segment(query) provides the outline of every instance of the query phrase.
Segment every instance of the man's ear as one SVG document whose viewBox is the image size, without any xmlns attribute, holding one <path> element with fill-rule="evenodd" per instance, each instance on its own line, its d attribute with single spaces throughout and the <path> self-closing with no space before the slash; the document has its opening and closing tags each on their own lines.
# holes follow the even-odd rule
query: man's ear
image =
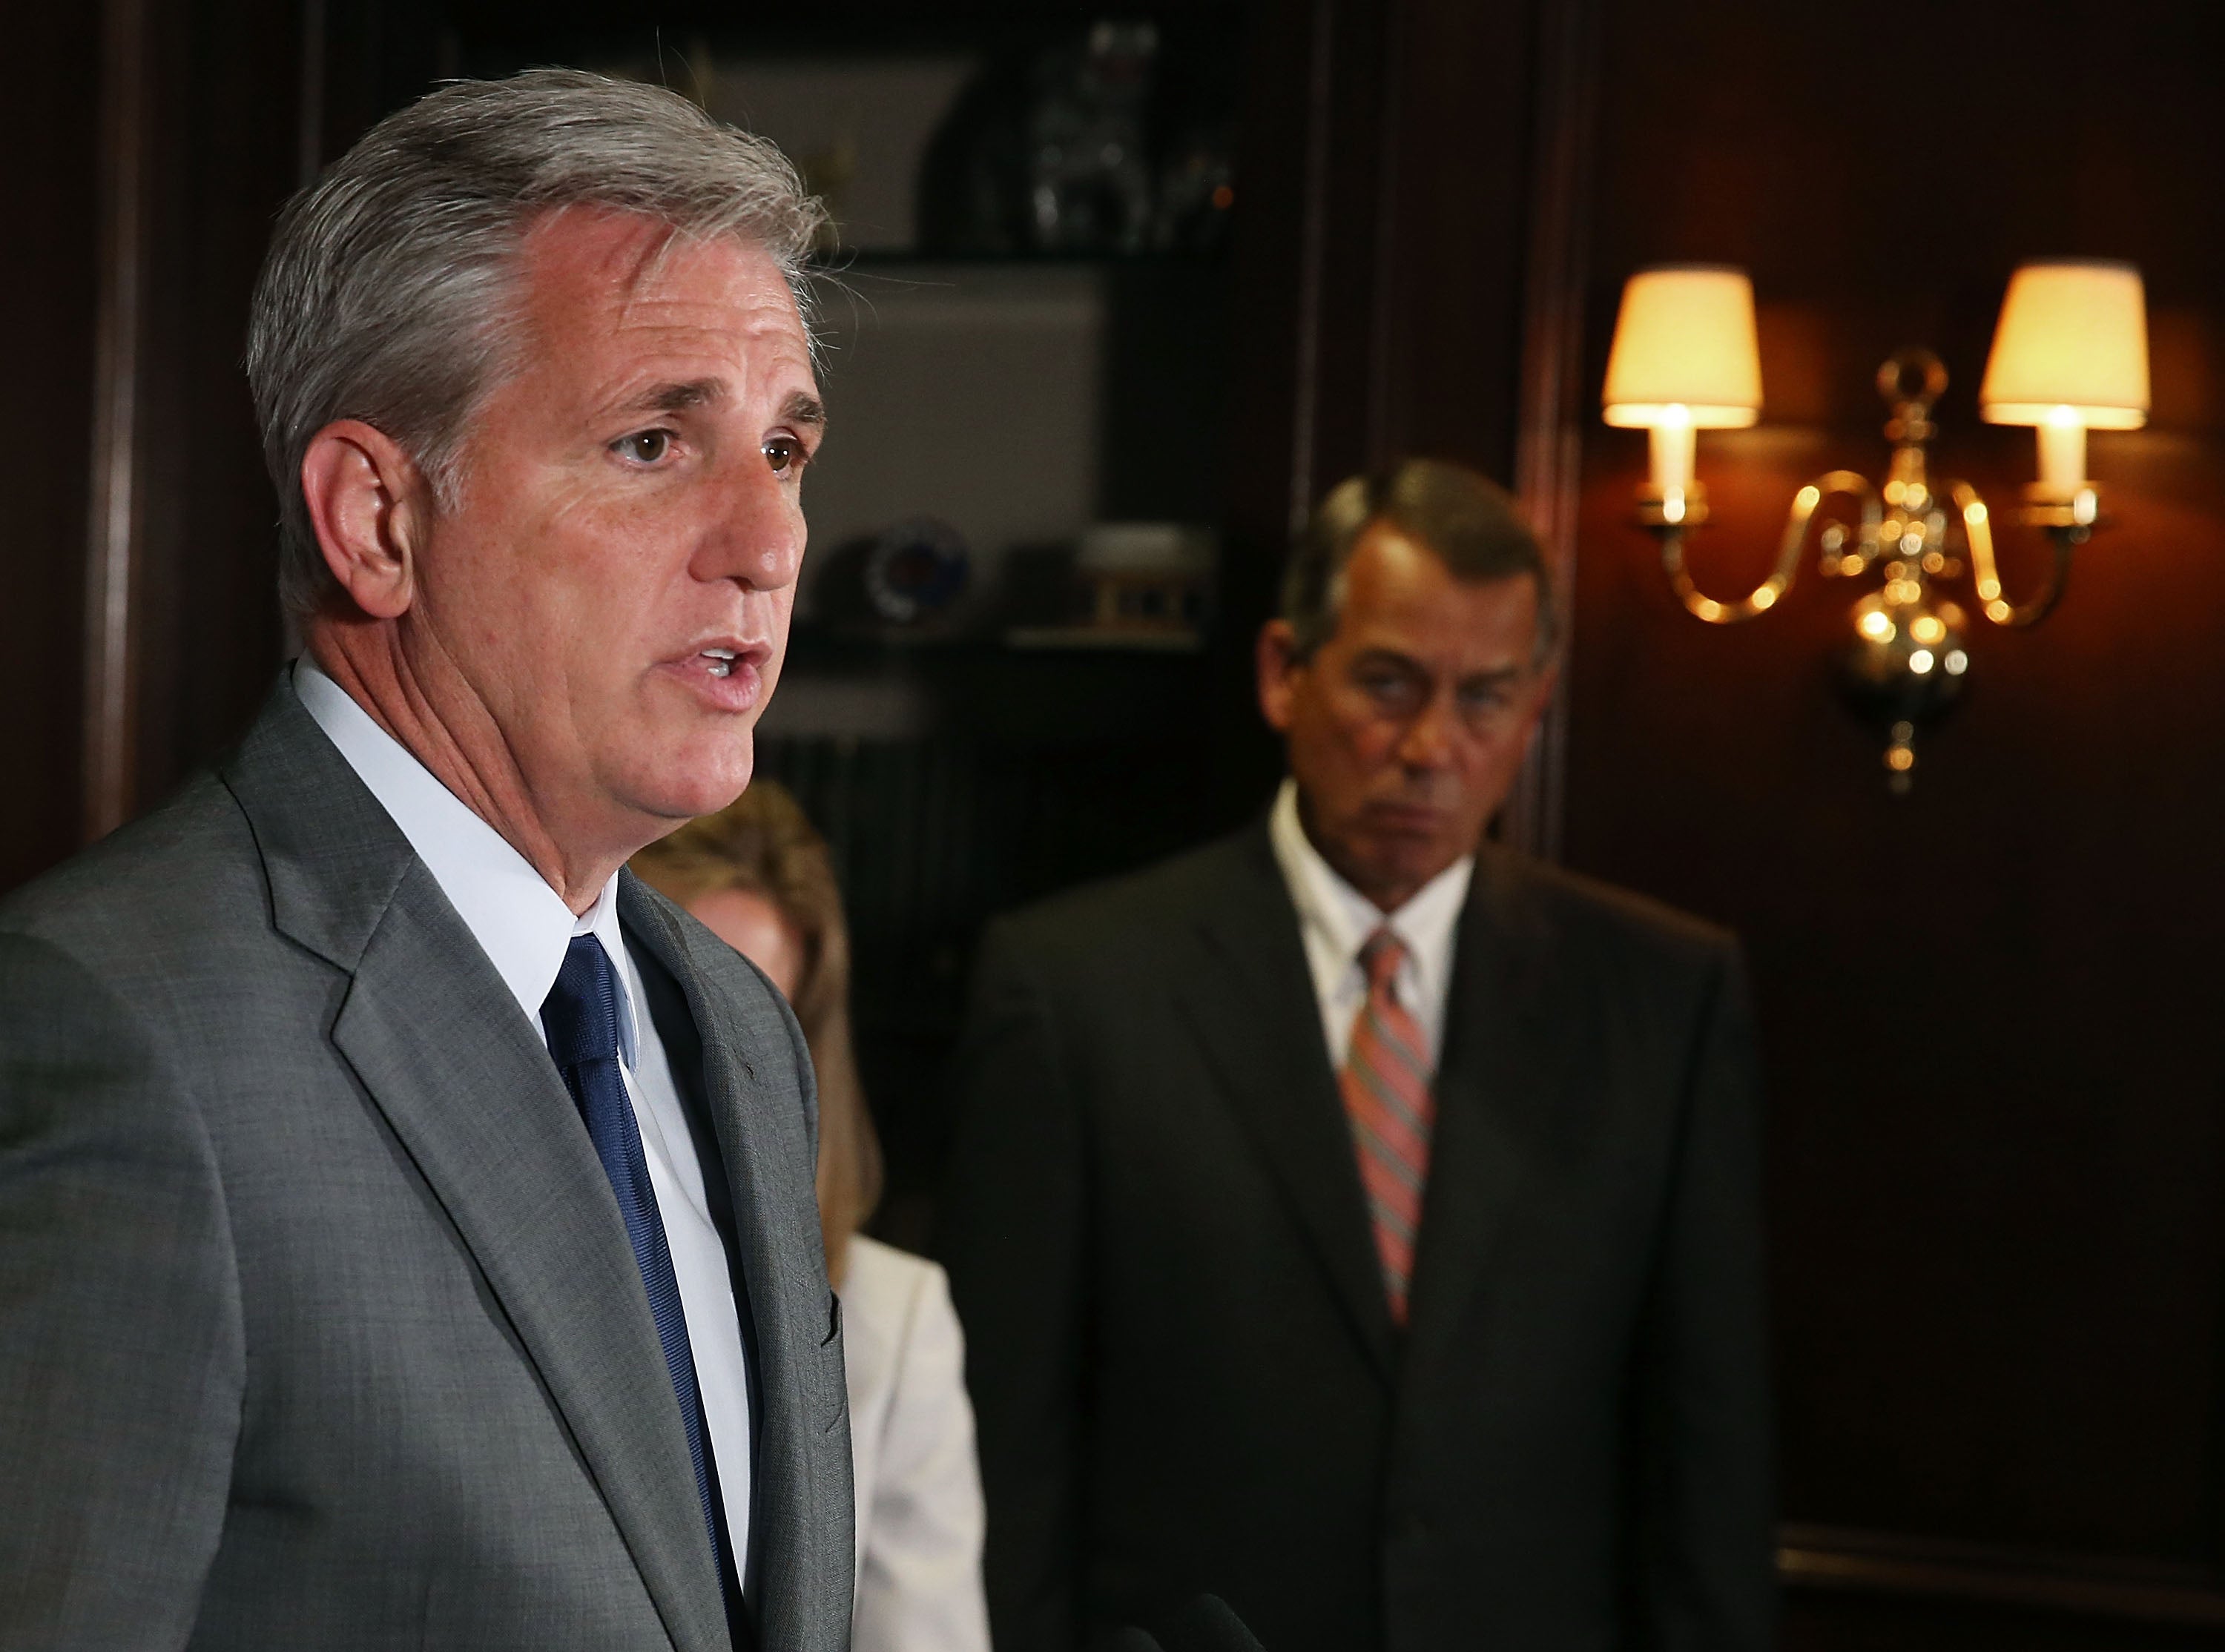
<svg viewBox="0 0 2225 1652">
<path fill-rule="evenodd" d="M 1256 649 L 1257 689 L 1265 721 L 1277 732 L 1286 731 L 1291 721 L 1295 674 L 1303 668 L 1294 630 L 1288 622 L 1279 618 L 1268 621 L 1259 634 Z"/>
<path fill-rule="evenodd" d="M 415 565 L 428 519 L 428 491 L 415 465 L 397 442 L 361 421 L 345 420 L 326 426 L 313 437 L 302 461 L 300 480 L 307 511 L 327 568 L 359 609 L 374 619 L 396 619 L 409 609 L 414 598 Z"/>
</svg>

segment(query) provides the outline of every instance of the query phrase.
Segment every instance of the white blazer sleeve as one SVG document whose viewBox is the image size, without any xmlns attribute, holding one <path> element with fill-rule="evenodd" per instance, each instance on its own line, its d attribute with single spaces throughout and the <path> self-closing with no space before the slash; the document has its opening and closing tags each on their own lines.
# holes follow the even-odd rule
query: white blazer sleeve
<svg viewBox="0 0 2225 1652">
<path fill-rule="evenodd" d="M 853 1626 L 853 1652 L 986 1652 L 990 1645 L 981 1571 L 984 1505 L 975 1450 L 973 1416 L 964 1385 L 962 1336 L 941 1268 L 908 1257 L 918 1271 L 893 1352 L 891 1389 L 870 1479 L 858 1485 L 862 1547 Z"/>
</svg>

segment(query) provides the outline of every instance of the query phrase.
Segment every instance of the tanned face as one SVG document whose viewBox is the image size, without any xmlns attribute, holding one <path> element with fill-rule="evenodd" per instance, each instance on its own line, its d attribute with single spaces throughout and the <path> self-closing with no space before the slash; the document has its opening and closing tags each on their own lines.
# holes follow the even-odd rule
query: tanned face
<svg viewBox="0 0 2225 1652">
<path fill-rule="evenodd" d="M 588 900 L 619 862 L 683 820 L 724 807 L 751 775 L 754 727 L 779 676 L 805 535 L 800 484 L 823 427 L 805 332 L 788 284 L 770 255 L 734 240 L 675 241 L 662 225 L 632 214 L 574 209 L 548 215 L 527 235 L 518 269 L 520 367 L 486 395 L 465 434 L 458 497 L 439 509 L 399 448 L 382 433 L 349 421 L 326 428 L 305 462 L 304 482 L 327 559 L 348 596 L 310 628 L 316 658 L 455 792 L 504 833 L 569 901 Z"/>
<path fill-rule="evenodd" d="M 635 218 L 567 213 L 542 224 L 526 242 L 527 366 L 490 396 L 466 441 L 467 471 L 458 510 L 439 522 L 422 563 L 419 613 L 490 710 L 535 787 L 575 793 L 593 806 L 674 820 L 717 810 L 741 792 L 752 772 L 752 730 L 778 678 L 805 536 L 800 485 L 820 425 L 807 339 L 787 282 L 766 253 L 731 242 L 667 244 L 662 228 Z"/>
<path fill-rule="evenodd" d="M 1259 696 L 1266 720 L 1284 736 L 1308 837 L 1341 876 L 1385 912 L 1396 909 L 1436 875 L 1474 851 L 1508 794 L 1552 687 L 1552 670 L 1538 661 L 1538 586 L 1529 575 L 1463 583 L 1430 549 L 1380 522 L 1363 532 L 1347 565 L 1335 632 L 1307 659 L 1297 658 L 1290 627 L 1278 619 L 1263 630 L 1258 656 Z"/>
</svg>

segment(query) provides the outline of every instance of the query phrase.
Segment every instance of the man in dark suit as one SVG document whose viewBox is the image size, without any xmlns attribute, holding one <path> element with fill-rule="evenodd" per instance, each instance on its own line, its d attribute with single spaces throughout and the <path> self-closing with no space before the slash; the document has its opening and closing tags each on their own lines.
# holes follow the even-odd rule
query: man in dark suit
<svg viewBox="0 0 2225 1652">
<path fill-rule="evenodd" d="M 813 1203 L 815 1093 L 802 1039 L 779 996 L 734 953 L 619 870 L 632 851 L 747 783 L 755 722 L 777 680 L 804 533 L 796 488 L 821 422 L 794 283 L 817 220 L 785 161 L 663 91 L 545 71 L 500 83 L 455 83 L 378 125 L 282 218 L 257 295 L 248 365 L 283 512 L 283 589 L 307 642 L 236 754 L 146 818 L 0 907 L 0 1638 L 8 1648 L 715 1651 L 736 1644 L 834 1652 L 848 1643 L 853 1511 L 841 1343 Z"/>
<path fill-rule="evenodd" d="M 1334 491 L 1293 559 L 1283 611 L 1258 646 L 1260 703 L 1286 743 L 1290 775 L 1270 817 L 1231 839 L 999 922 L 986 937 L 958 1073 L 963 1113 L 941 1246 L 965 1322 L 989 1509 L 987 1580 L 1000 1652 L 1071 1648 L 1208 1591 L 1225 1598 L 1271 1652 L 1767 1645 L 1772 1600 L 1753 1063 L 1736 951 L 1718 931 L 1486 843 L 1551 688 L 1554 617 L 1538 548 L 1502 491 L 1457 467 L 1418 461 Z"/>
</svg>

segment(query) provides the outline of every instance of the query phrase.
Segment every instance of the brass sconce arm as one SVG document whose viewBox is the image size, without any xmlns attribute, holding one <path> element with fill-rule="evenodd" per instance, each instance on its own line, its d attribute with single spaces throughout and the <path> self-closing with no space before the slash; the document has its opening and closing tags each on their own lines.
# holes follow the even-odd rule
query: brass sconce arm
<svg viewBox="0 0 2225 1652">
<path fill-rule="evenodd" d="M 1749 620 L 1770 610 L 1793 584 L 1813 517 L 1824 500 L 1841 494 L 1857 498 L 1861 503 L 1860 558 L 1864 566 L 1876 557 L 1882 508 L 1877 491 L 1868 479 L 1854 472 L 1842 470 L 1828 473 L 1799 490 L 1789 511 L 1775 566 L 1768 577 L 1746 597 L 1733 602 L 1719 601 L 1699 591 L 1686 566 L 1683 546 L 1687 521 L 1669 522 L 1651 505 L 1642 512 L 1642 519 L 1660 537 L 1663 566 L 1672 587 L 1689 612 L 1708 623 L 1728 624 Z"/>
<path fill-rule="evenodd" d="M 2089 536 L 2095 517 L 2091 491 L 2084 491 L 2074 510 L 2083 508 L 2082 519 L 2066 521 L 2044 520 L 2052 550 L 2052 566 L 2040 592 L 2030 600 L 2019 604 L 2006 601 L 1994 552 L 1989 510 L 1970 484 L 1956 481 L 1949 484 L 1951 495 L 1958 509 L 1970 557 L 1975 589 L 1987 619 L 2004 628 L 2028 628 L 2047 617 L 2066 592 L 2073 550 Z"/>
</svg>

